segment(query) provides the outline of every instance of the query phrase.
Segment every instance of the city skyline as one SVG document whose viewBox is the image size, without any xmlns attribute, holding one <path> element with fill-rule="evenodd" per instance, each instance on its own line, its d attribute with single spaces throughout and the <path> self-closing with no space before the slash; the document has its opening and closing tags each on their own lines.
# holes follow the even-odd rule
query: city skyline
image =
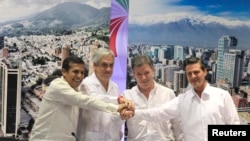
<svg viewBox="0 0 250 141">
<path fill-rule="evenodd" d="M 17 36 L 11 37 L 7 37 L 4 39 L 9 40 L 7 47 L 12 47 L 16 46 L 19 50 L 16 52 L 12 51 L 4 57 L 12 61 L 15 59 L 22 63 L 23 71 L 23 79 L 27 87 L 31 87 L 33 88 L 34 95 L 27 94 L 28 104 L 32 104 L 35 94 L 40 96 L 41 87 L 33 87 L 31 86 L 36 86 L 39 77 L 48 77 L 53 71 L 53 69 L 58 69 L 60 66 L 62 55 L 61 49 L 67 46 L 70 48 L 72 54 L 80 56 L 89 64 L 90 57 L 89 53 L 92 47 L 108 47 L 108 29 L 102 29 L 98 27 L 98 30 L 88 27 L 83 27 L 76 29 L 69 29 L 69 35 L 65 35 L 64 33 L 57 34 L 54 28 L 49 28 L 49 34 L 45 33 L 43 29 L 39 29 L 40 25 L 34 25 L 35 29 L 39 34 L 29 34 Z M 181 0 L 177 1 L 173 0 L 130 0 L 129 18 L 131 22 L 145 24 L 145 21 L 150 24 L 164 21 L 164 24 L 169 23 L 174 21 L 176 22 L 173 26 L 180 24 L 180 27 L 185 27 L 185 25 L 191 25 L 186 29 L 198 29 L 194 26 L 197 21 L 198 28 L 210 22 L 213 21 L 227 25 L 237 26 L 242 24 L 250 27 L 249 11 L 248 7 L 250 2 L 242 3 L 238 1 L 234 3 L 232 0 L 227 1 L 227 5 L 225 5 L 224 1 L 211 1 L 195 2 L 194 0 L 188 1 Z M 15 19 L 19 19 L 36 14 L 52 7 L 61 2 L 78 2 L 90 5 L 97 8 L 108 7 L 110 6 L 110 0 L 63 0 L 45 1 L 41 0 L 37 1 L 18 1 L 10 0 L 8 1 L 0 1 L 0 4 L 3 8 L 3 13 L 9 12 L 10 14 L 2 14 L 0 23 Z M 167 67 L 166 69 L 172 70 L 171 66 L 166 66 L 167 59 L 163 57 L 162 58 L 164 50 L 159 53 L 150 47 L 158 48 L 156 46 L 177 46 L 180 48 L 184 48 L 188 47 L 199 50 L 205 49 L 208 38 L 200 37 L 205 33 L 215 31 L 221 28 L 216 28 L 216 30 L 210 30 L 210 28 L 203 32 L 197 32 L 205 30 L 205 28 L 201 28 L 200 30 L 194 30 L 194 33 L 197 33 L 197 39 L 203 44 L 199 44 L 199 47 L 194 47 L 185 42 L 180 43 L 180 40 L 191 36 L 191 32 L 187 32 L 183 28 L 179 31 L 185 31 L 186 35 L 184 37 L 176 36 L 176 42 L 170 42 L 164 43 L 156 41 L 156 43 L 141 42 L 138 44 L 129 43 L 128 46 L 135 46 L 132 55 L 138 54 L 141 50 L 142 46 L 150 50 L 143 50 L 147 53 L 162 56 L 157 58 L 152 58 L 158 61 L 159 58 L 166 64 L 156 64 L 157 73 L 155 76 L 160 77 L 161 80 L 166 79 L 171 82 L 175 74 L 167 72 L 172 77 L 167 79 L 162 71 Z M 25 27 L 26 22 L 21 21 L 20 23 L 12 23 L 6 26 L 6 31 L 8 32 L 13 30 L 17 33 L 28 30 L 32 30 L 33 29 L 20 26 L 22 23 Z M 152 39 L 158 39 L 161 31 L 166 32 L 169 36 L 175 36 L 169 29 L 178 29 L 176 28 L 170 28 L 166 31 L 164 31 L 162 27 L 156 24 L 157 26 L 156 31 L 148 27 L 144 28 L 149 30 Z M 223 31 L 218 36 L 214 36 L 213 40 L 210 41 L 214 43 L 214 48 L 209 48 L 216 50 L 218 47 L 218 41 Z M 230 9 L 230 6 L 233 6 L 237 3 L 243 6 L 240 12 L 236 9 Z M 176 82 L 172 84 L 168 83 L 169 87 L 175 85 L 174 89 L 178 90 L 184 87 L 184 85 L 176 86 Z M 249 31 L 246 35 L 246 38 L 236 36 L 240 43 L 248 38 L 250 33 Z M 45 64 L 37 63 L 36 61 L 42 58 L 46 58 Z M 177 73 L 178 77 L 182 78 L 185 72 L 181 71 Z M 30 114 L 36 115 L 39 107 L 35 107 L 35 114 L 31 112 Z M 170 63 L 175 63 L 177 59 L 169 60 Z M 61 13 L 56 16 L 56 22 L 60 17 Z M 184 22 L 175 21 L 179 17 Z M 167 40 L 168 37 L 163 36 L 163 40 Z M 34 23 L 43 23 L 40 21 L 34 21 Z M 137 14 L 132 14 L 134 9 Z M 199 21 L 206 23 L 201 25 Z M 46 23 L 45 26 L 52 25 Z M 3 17 L 7 15 L 8 19 Z M 229 36 L 234 36 L 233 34 L 229 34 Z M 175 69 L 180 69 L 176 67 L 172 67 Z M 193 14 L 193 18 L 189 16 Z M 138 15 L 139 19 L 135 19 Z M 0 45 L 0 53 L 2 54 Z M 202 51 L 199 54 L 201 57 Z M 12 9 L 13 13 L 9 11 Z M 140 34 L 142 31 L 138 30 Z M 55 27 L 58 26 L 51 24 Z M 250 46 L 247 42 L 246 45 Z M 9 7 L 5 5 L 11 5 Z M 176 52 L 170 52 L 174 54 Z M 0 55 L 0 61 L 2 59 Z M 21 58 L 23 62 L 20 61 Z"/>
</svg>

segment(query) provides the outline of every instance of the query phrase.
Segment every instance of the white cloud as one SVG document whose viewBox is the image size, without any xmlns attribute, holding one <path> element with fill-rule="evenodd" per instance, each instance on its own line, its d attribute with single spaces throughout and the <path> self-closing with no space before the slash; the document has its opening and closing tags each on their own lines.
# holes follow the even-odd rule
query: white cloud
<svg viewBox="0 0 250 141">
<path fill-rule="evenodd" d="M 110 7 L 111 5 L 111 0 L 103 0 L 101 1 L 97 0 L 99 1 L 95 0 L 90 0 L 85 3 L 86 4 L 87 4 L 98 9 L 105 7 Z"/>
<path fill-rule="evenodd" d="M 0 0 L 0 23 L 3 22 L 16 19 L 21 17 L 25 17 L 42 11 L 52 7 L 59 3 L 66 2 L 78 2 L 88 4 L 97 8 L 100 8 L 108 6 L 108 3 L 110 6 L 111 0 Z"/>
<path fill-rule="evenodd" d="M 184 12 L 171 12 L 173 13 L 160 14 L 162 15 L 157 14 L 153 14 L 149 15 L 141 16 L 130 17 L 129 22 L 130 24 L 134 23 L 142 25 L 149 25 L 159 23 L 164 23 L 175 22 L 185 18 L 189 18 L 193 24 L 196 24 L 200 22 L 207 23 L 218 23 L 232 27 L 241 25 L 250 26 L 250 21 L 246 21 L 232 20 L 226 18 L 209 15 L 196 14 L 192 14 Z"/>
</svg>

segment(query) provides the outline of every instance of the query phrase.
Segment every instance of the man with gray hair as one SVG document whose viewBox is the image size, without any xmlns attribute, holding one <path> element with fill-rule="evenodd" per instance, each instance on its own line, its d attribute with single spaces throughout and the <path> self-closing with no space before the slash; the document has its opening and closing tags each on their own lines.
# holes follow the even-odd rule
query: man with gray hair
<svg viewBox="0 0 250 141">
<path fill-rule="evenodd" d="M 128 90 L 124 90 L 124 97 L 131 100 L 135 102 L 135 109 L 146 109 L 154 107 L 157 108 L 176 97 L 173 90 L 162 85 L 161 85 L 154 81 L 154 75 L 155 71 L 152 60 L 149 56 L 145 55 L 137 55 L 132 59 L 132 63 L 131 68 L 132 66 L 133 77 L 135 78 L 137 85 Z M 127 139 L 130 141 L 149 141 L 153 140 L 158 141 L 183 141 L 183 134 L 180 125 L 180 119 L 178 118 L 171 120 L 166 120 L 159 122 L 155 122 L 153 123 L 149 121 L 144 120 L 143 118 L 139 118 L 135 119 L 131 118 L 127 120 L 127 128 L 128 132 Z"/>
<path fill-rule="evenodd" d="M 112 76 L 114 63 L 115 58 L 113 53 L 110 49 L 106 48 L 98 48 L 93 54 L 92 59 L 94 72 L 89 76 L 85 78 L 80 86 L 80 91 L 85 92 L 85 93 L 98 98 L 107 102 L 116 103 L 117 105 L 117 99 L 119 96 L 119 89 L 116 83 L 110 80 L 111 76 Z M 123 135 L 122 130 L 122 126 L 124 122 L 120 117 L 119 114 L 112 114 L 91 110 L 86 110 L 80 109 L 77 130 L 77 136 L 79 141 L 120 141 Z M 119 98 L 119 101 L 124 100 L 124 99 Z"/>
</svg>

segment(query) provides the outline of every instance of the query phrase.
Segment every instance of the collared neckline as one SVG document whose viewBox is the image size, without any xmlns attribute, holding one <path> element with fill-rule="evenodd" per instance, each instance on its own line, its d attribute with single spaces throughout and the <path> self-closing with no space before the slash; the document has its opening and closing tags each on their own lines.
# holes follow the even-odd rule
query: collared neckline
<svg viewBox="0 0 250 141">
<path fill-rule="evenodd" d="M 94 71 L 90 76 L 91 77 L 95 78 L 94 79 L 93 83 L 96 85 L 97 85 L 103 88 L 104 90 L 104 88 L 100 81 L 97 77 Z M 108 87 L 107 94 L 113 87 L 113 85 L 111 85 L 111 80 L 109 80 L 108 83 Z"/>
<path fill-rule="evenodd" d="M 196 92 L 195 91 L 193 87 L 192 89 L 192 97 L 196 97 L 202 99 L 208 97 L 210 92 L 209 91 L 210 84 L 207 82 L 206 81 L 206 85 L 201 95 L 201 96 L 200 98 Z"/>
<path fill-rule="evenodd" d="M 152 90 L 151 88 L 149 95 L 150 95 L 154 94 L 157 89 L 157 85 L 156 87 L 157 84 L 154 80 L 154 86 Z M 138 85 L 135 86 L 137 93 L 144 95 L 140 90 L 138 86 Z"/>
</svg>

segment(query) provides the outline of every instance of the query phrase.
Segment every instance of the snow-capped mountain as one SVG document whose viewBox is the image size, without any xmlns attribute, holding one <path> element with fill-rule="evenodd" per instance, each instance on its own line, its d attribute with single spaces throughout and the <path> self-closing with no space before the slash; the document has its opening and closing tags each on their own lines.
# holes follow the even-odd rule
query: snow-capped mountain
<svg viewBox="0 0 250 141">
<path fill-rule="evenodd" d="M 8 36 L 14 36 L 19 33 L 22 32 L 28 31 L 30 33 L 35 31 L 37 32 L 42 31 L 44 32 L 47 28 L 55 30 L 59 28 L 61 29 L 65 28 L 67 29 L 73 27 L 79 27 L 97 25 L 102 25 L 107 27 L 108 29 L 109 23 L 110 11 L 110 7 L 106 7 L 99 9 L 92 7 L 88 5 L 75 2 L 67 2 L 59 4 L 52 8 L 25 19 L 20 19 L 15 21 L 11 21 L 3 23 L 0 24 L 0 35 Z M 23 33 L 26 34 L 28 33 Z"/>
<path fill-rule="evenodd" d="M 245 21 L 235 20 L 231 19 L 231 20 L 221 17 L 214 16 L 210 15 L 200 15 L 196 14 L 184 13 L 178 12 L 180 13 L 170 13 L 158 15 L 158 14 L 142 16 L 135 16 L 131 15 L 129 18 L 129 22 L 130 24 L 149 25 L 160 23 L 164 23 L 165 24 L 173 22 L 177 22 L 183 20 L 183 19 L 186 20 L 190 21 L 193 25 L 197 24 L 216 23 L 224 25 L 231 27 L 240 26 L 250 26 L 250 21 Z"/>
<path fill-rule="evenodd" d="M 168 13 L 168 14 L 134 17 L 133 15 L 129 15 L 129 44 L 138 43 L 161 44 L 168 44 L 188 46 L 213 47 L 217 47 L 219 38 L 224 35 L 235 36 L 238 40 L 238 47 L 245 49 L 250 47 L 250 21 L 244 21 L 229 19 L 207 15 L 198 15 L 186 13 Z M 79 27 L 97 25 L 102 25 L 108 28 L 110 16 L 110 7 L 106 7 L 98 9 L 88 5 L 75 2 L 66 2 L 30 17 L 0 24 L 0 36 L 13 36 L 35 34 L 40 34 L 53 29 L 53 31 L 72 28 L 73 27 Z"/>
<path fill-rule="evenodd" d="M 129 22 L 129 43 L 140 43 L 163 44 L 170 44 L 187 46 L 214 47 L 218 47 L 218 41 L 220 37 L 225 35 L 234 36 L 238 39 L 238 48 L 246 49 L 250 47 L 250 39 L 249 41 L 250 33 L 250 21 L 229 20 L 224 18 L 212 16 L 210 15 L 206 16 L 198 15 L 189 15 L 185 13 L 183 14 L 175 14 L 155 15 L 140 17 L 130 17 Z"/>
</svg>

